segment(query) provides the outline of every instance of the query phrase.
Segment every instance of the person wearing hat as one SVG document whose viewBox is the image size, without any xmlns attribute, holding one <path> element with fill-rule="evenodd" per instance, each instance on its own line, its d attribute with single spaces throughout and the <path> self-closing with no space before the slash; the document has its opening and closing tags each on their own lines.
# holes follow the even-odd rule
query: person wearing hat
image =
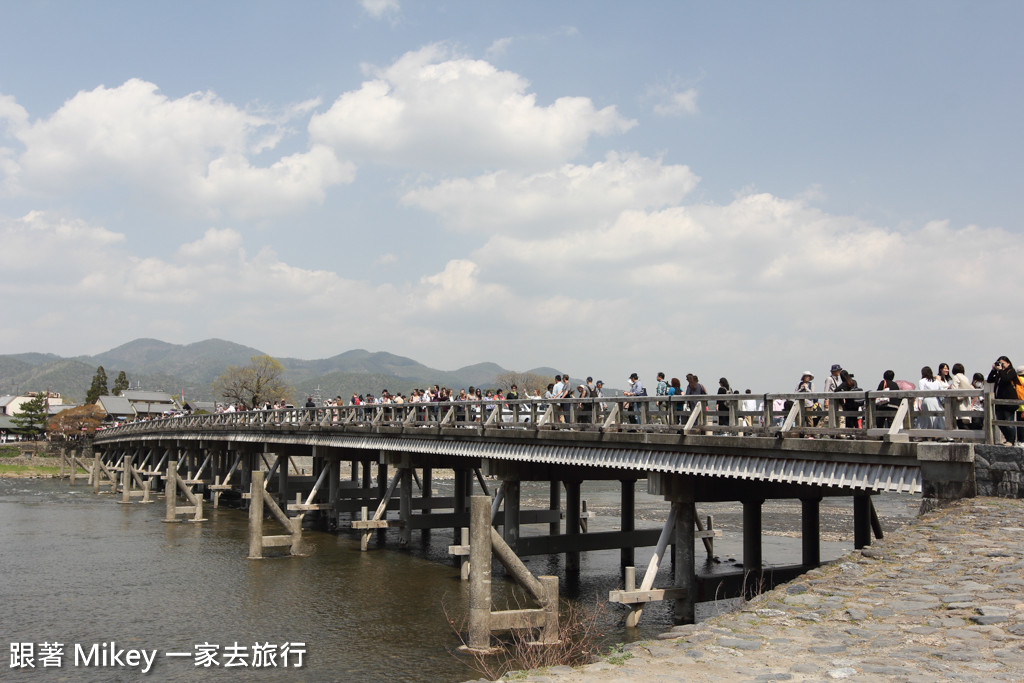
<svg viewBox="0 0 1024 683">
<path fill-rule="evenodd" d="M 825 391 L 830 393 L 835 391 L 842 381 L 840 376 L 842 369 L 841 364 L 833 364 L 831 367 L 831 372 L 829 377 L 825 381 Z"/>
<path fill-rule="evenodd" d="M 577 407 L 577 422 L 582 423 L 589 423 L 592 412 L 592 408 L 593 404 L 589 402 L 580 402 Z M 592 398 L 591 391 L 587 384 L 582 383 L 577 385 L 578 398 L 583 399 Z"/>
<path fill-rule="evenodd" d="M 636 372 L 633 372 L 629 378 L 629 389 L 623 392 L 625 396 L 646 396 L 646 391 L 643 387 Z M 633 424 L 638 423 L 638 419 L 635 413 L 635 406 L 630 404 L 623 405 L 629 412 L 628 421 Z"/>
<path fill-rule="evenodd" d="M 832 364 L 830 375 L 825 381 L 825 386 L 824 391 L 830 393 L 835 392 L 837 388 L 841 385 L 841 379 L 840 375 L 842 368 L 840 364 Z M 824 408 L 827 410 L 829 406 L 829 402 L 827 398 L 824 402 Z"/>
<path fill-rule="evenodd" d="M 808 370 L 803 372 L 796 391 L 799 393 L 813 393 L 814 389 L 813 384 L 814 375 Z M 809 426 L 814 427 L 818 419 L 811 414 L 814 404 L 814 399 L 804 399 L 804 405 L 808 420 Z"/>
</svg>

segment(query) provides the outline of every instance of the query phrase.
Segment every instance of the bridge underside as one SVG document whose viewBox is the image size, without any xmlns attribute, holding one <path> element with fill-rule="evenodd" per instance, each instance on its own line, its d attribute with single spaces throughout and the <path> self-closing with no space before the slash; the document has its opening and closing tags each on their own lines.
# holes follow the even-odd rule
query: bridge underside
<svg viewBox="0 0 1024 683">
<path fill-rule="evenodd" d="M 894 443 L 722 436 L 703 437 L 651 434 L 605 434 L 582 432 L 549 432 L 539 439 L 535 432 L 422 428 L 378 428 L 363 434 L 314 427 L 194 434 L 134 434 L 131 441 L 173 441 L 180 443 L 224 444 L 229 450 L 245 444 L 257 445 L 270 451 L 310 452 L 310 448 L 402 453 L 449 462 L 452 467 L 466 466 L 471 461 L 505 463 L 516 470 L 523 480 L 550 479 L 550 466 L 579 470 L 583 479 L 643 477 L 648 473 L 681 474 L 769 484 L 787 484 L 836 488 L 846 491 L 926 493 L 927 470 L 945 462 L 958 471 L 945 473 L 942 478 L 964 479 L 974 457 L 971 444 Z"/>
<path fill-rule="evenodd" d="M 694 544 L 702 538 L 711 556 L 714 534 L 697 520 L 695 503 L 736 501 L 743 504 L 743 573 L 765 572 L 761 558 L 761 505 L 768 499 L 800 499 L 803 570 L 820 564 L 818 505 L 823 497 L 852 496 L 855 543 L 860 548 L 882 532 L 869 497 L 880 492 L 923 494 L 925 498 L 959 497 L 973 494 L 973 445 L 962 443 L 889 442 L 744 436 L 430 427 L 367 427 L 284 425 L 250 429 L 160 430 L 98 436 L 94 443 L 113 470 L 119 457 L 151 458 L 150 475 L 159 480 L 157 460 L 184 463 L 186 478 L 216 500 L 227 495 L 245 505 L 253 472 L 266 468 L 267 491 L 276 490 L 284 514 L 304 515 L 330 529 L 347 526 L 363 534 L 364 544 L 372 531 L 382 543 L 389 528 L 397 530 L 401 544 L 408 543 L 413 530 L 452 528 L 456 545 L 469 522 L 469 497 L 476 481 L 487 494 L 486 476 L 502 482 L 494 504 L 494 525 L 500 527 L 509 546 L 520 555 L 565 554 L 565 571 L 579 571 L 579 552 L 619 548 L 623 567 L 633 565 L 633 548 L 658 545 L 662 530 L 634 528 L 635 482 L 646 479 L 648 492 L 670 501 L 675 566 L 694 566 Z M 618 531 L 588 531 L 581 483 L 594 480 L 621 481 L 622 520 Z M 551 482 L 551 500 L 547 510 L 520 510 L 519 483 L 526 481 Z M 687 597 L 677 600 L 677 621 L 693 620 L 693 603 L 707 592 L 692 573 L 677 572 L 677 586 L 685 588 Z M 455 471 L 452 497 L 433 498 L 431 472 L 441 468 Z M 312 477 L 289 473 L 289 458 L 312 457 Z M 549 524 L 548 535 L 520 537 L 522 524 Z M 745 583 L 720 576 L 715 592 Z M 350 464 L 351 479 L 340 478 L 340 464 Z M 777 577 L 791 577 L 793 569 L 777 570 Z M 379 509 L 373 521 L 368 519 L 367 507 Z"/>
</svg>

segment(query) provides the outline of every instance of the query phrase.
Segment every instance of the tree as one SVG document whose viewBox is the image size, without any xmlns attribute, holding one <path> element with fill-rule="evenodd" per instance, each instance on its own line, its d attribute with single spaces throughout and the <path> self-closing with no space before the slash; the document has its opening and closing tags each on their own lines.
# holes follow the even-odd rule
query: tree
<svg viewBox="0 0 1024 683">
<path fill-rule="evenodd" d="M 247 366 L 230 366 L 212 383 L 213 393 L 231 402 L 237 402 L 248 408 L 255 408 L 268 401 L 273 402 L 287 397 L 293 390 L 283 382 L 284 369 L 279 361 L 267 355 L 252 356 Z"/>
<path fill-rule="evenodd" d="M 47 424 L 47 432 L 53 437 L 59 437 L 65 439 L 70 439 L 83 434 L 93 434 L 105 415 L 103 409 L 94 404 L 87 404 L 82 406 L 75 407 L 60 412 Z"/>
<path fill-rule="evenodd" d="M 26 436 L 34 437 L 42 434 L 45 430 L 48 417 L 47 412 L 47 393 L 39 392 L 33 399 L 21 404 L 20 412 L 12 416 L 11 420 L 17 432 Z"/>
<path fill-rule="evenodd" d="M 103 366 L 99 366 L 92 380 L 91 386 L 86 395 L 85 403 L 94 404 L 102 396 L 109 395 L 109 391 L 107 383 L 107 377 Z"/>
<path fill-rule="evenodd" d="M 114 383 L 111 394 L 115 396 L 120 396 L 122 392 L 130 387 L 130 383 L 124 371 L 122 369 L 119 373 Z"/>
<path fill-rule="evenodd" d="M 551 380 L 549 377 L 539 375 L 535 373 L 511 371 L 507 371 L 496 376 L 494 380 L 494 385 L 501 388 L 507 392 L 513 384 L 517 385 L 520 397 L 526 398 L 532 395 L 535 389 L 539 390 L 543 394 Z"/>
</svg>

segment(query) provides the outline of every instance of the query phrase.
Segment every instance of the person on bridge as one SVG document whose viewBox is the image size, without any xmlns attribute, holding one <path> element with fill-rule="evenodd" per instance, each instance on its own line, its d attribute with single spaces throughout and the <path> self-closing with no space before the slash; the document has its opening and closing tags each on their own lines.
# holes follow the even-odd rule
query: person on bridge
<svg viewBox="0 0 1024 683">
<path fill-rule="evenodd" d="M 638 373 L 635 372 L 630 375 L 629 380 L 630 385 L 628 390 L 624 391 L 624 395 L 629 396 L 646 396 L 647 394 L 639 379 Z M 630 423 L 635 424 L 639 421 L 635 411 L 637 404 L 633 403 L 622 406 L 629 412 L 628 419 Z"/>
<path fill-rule="evenodd" d="M 950 373 L 950 365 L 944 362 L 938 365 L 937 374 L 935 378 L 937 382 L 942 385 L 942 389 L 950 389 L 953 379 Z"/>
<path fill-rule="evenodd" d="M 577 422 L 582 423 L 590 423 L 591 419 L 593 404 L 590 402 L 582 402 L 577 405 Z M 587 399 L 592 397 L 591 391 L 586 384 L 579 384 L 577 387 L 578 397 L 582 399 Z"/>
<path fill-rule="evenodd" d="M 875 398 L 876 422 L 876 428 L 887 428 L 891 426 L 893 417 L 899 406 L 899 402 L 894 402 L 887 397 Z M 894 379 L 895 375 L 894 370 L 886 370 L 883 374 L 883 378 L 880 382 L 877 388 L 878 391 L 898 391 L 899 388 Z"/>
<path fill-rule="evenodd" d="M 683 396 L 683 389 L 680 380 L 673 376 L 666 391 L 666 396 Z M 670 418 L 671 424 L 681 423 L 681 416 L 678 420 L 677 417 L 681 414 L 685 407 L 685 402 L 675 402 L 671 412 Z"/>
<path fill-rule="evenodd" d="M 573 397 L 576 388 L 570 383 L 570 377 L 566 372 L 562 376 L 563 387 L 559 397 L 564 399 Z M 571 416 L 571 406 L 569 402 L 564 402 L 561 404 L 562 416 L 561 422 L 565 422 L 569 420 Z"/>
<path fill-rule="evenodd" d="M 945 429 L 945 420 L 941 414 L 942 408 L 940 400 L 937 396 L 931 396 L 921 399 L 921 409 L 933 414 L 918 416 L 919 428 L 928 429 Z M 934 375 L 932 370 L 928 365 L 921 369 L 921 378 L 918 385 L 919 390 L 932 391 L 938 391 L 946 389 Z"/>
<path fill-rule="evenodd" d="M 546 396 L 546 398 L 559 399 L 565 396 L 566 385 L 563 381 L 562 375 L 556 374 L 554 378 L 555 382 L 551 388 L 551 393 L 550 397 Z M 561 405 L 553 403 L 552 408 L 556 417 L 556 421 L 560 422 L 564 422 L 565 418 L 561 411 Z"/>
<path fill-rule="evenodd" d="M 799 393 L 813 393 L 814 389 L 813 383 L 814 375 L 809 371 L 804 371 L 802 374 L 796 390 Z M 804 412 L 807 417 L 808 425 L 812 427 L 816 425 L 818 417 L 813 414 L 814 400 L 810 399 L 804 399 Z"/>
<path fill-rule="evenodd" d="M 664 372 L 658 372 L 657 375 L 656 396 L 663 396 L 667 395 L 668 387 L 669 386 L 666 381 Z"/>
<path fill-rule="evenodd" d="M 841 365 L 837 363 L 832 365 L 830 375 L 825 381 L 824 391 L 830 393 L 836 391 L 841 382 L 841 375 L 842 369 Z M 829 401 L 827 397 L 824 402 L 824 407 L 827 411 L 829 407 Z M 840 424 L 834 425 L 835 427 L 841 426 L 842 418 L 837 418 Z"/>
<path fill-rule="evenodd" d="M 859 410 L 859 404 L 862 403 L 862 399 L 850 398 L 840 398 L 836 398 L 842 413 L 852 413 L 848 415 L 842 415 L 837 418 L 837 427 L 841 427 L 858 428 L 858 418 L 856 414 Z M 854 375 L 846 370 L 840 370 L 840 381 L 834 391 L 837 393 L 842 392 L 848 392 L 861 391 L 855 380 Z"/>
<path fill-rule="evenodd" d="M 988 376 L 987 381 L 994 384 L 993 395 L 994 399 L 1009 400 L 1017 400 L 1016 386 L 1021 380 L 1007 356 L 1000 356 L 994 364 Z M 1014 406 L 996 404 L 995 409 L 996 419 L 1000 421 L 1014 421 L 1017 410 Z M 1012 445 L 1016 443 L 1016 430 L 1014 426 L 1000 425 L 999 428 L 1003 438 L 1001 445 Z"/>
<path fill-rule="evenodd" d="M 718 402 L 717 405 L 718 424 L 723 425 L 729 425 L 729 415 L 728 402 Z M 732 392 L 729 382 L 726 377 L 721 377 L 719 381 L 719 387 L 716 394 L 722 395 L 723 394 L 727 395 L 732 393 Z"/>
<path fill-rule="evenodd" d="M 952 379 L 949 389 L 954 390 L 969 390 L 974 388 L 971 382 L 967 377 L 965 371 L 965 367 L 960 363 L 955 363 L 952 367 Z M 957 415 L 956 422 L 957 428 L 964 429 L 971 429 L 971 417 L 969 414 L 972 409 L 972 400 L 969 396 L 961 399 L 957 399 L 957 410 L 968 415 Z"/>
</svg>

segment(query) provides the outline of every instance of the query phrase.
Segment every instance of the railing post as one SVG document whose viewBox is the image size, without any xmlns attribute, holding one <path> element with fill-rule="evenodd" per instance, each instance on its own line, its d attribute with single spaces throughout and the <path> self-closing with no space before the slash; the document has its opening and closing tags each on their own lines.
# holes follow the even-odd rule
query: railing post
<svg viewBox="0 0 1024 683">
<path fill-rule="evenodd" d="M 997 442 L 995 435 L 997 428 L 995 424 L 995 418 L 994 393 L 991 389 L 987 389 L 984 396 L 983 406 L 984 408 L 984 428 L 986 444 L 993 445 Z"/>
</svg>

